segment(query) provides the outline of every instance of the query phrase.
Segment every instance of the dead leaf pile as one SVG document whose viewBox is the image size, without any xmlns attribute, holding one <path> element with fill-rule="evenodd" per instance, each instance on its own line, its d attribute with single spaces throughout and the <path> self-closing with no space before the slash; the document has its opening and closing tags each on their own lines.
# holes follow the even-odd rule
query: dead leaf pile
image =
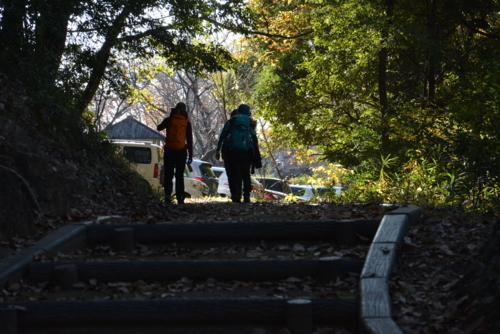
<svg viewBox="0 0 500 334">
<path fill-rule="evenodd" d="M 476 325 L 472 328 L 467 317 L 474 308 L 474 299 L 463 288 L 465 277 L 491 234 L 494 216 L 460 212 L 448 209 L 436 209 L 427 213 L 427 217 L 422 223 L 409 228 L 390 283 L 393 305 L 393 317 L 403 331 L 408 334 L 433 333 L 451 333 L 455 334 L 478 333 L 472 330 L 480 327 Z"/>
</svg>

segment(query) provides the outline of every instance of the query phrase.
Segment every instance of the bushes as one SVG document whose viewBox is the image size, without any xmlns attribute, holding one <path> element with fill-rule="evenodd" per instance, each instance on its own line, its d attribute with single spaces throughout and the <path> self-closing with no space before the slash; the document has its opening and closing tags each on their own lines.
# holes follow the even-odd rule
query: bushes
<svg viewBox="0 0 500 334">
<path fill-rule="evenodd" d="M 449 164 L 444 166 L 440 163 L 420 156 L 415 156 L 399 167 L 396 159 L 389 157 L 381 158 L 378 166 L 363 166 L 355 169 L 351 175 L 345 175 L 352 185 L 344 196 L 344 200 L 363 202 L 372 201 L 388 203 L 411 204 L 423 206 L 436 206 L 445 205 L 470 210 L 496 210 L 500 208 L 498 184 L 494 179 L 484 179 L 485 182 L 478 182 L 478 177 L 462 168 L 456 168 L 456 164 Z"/>
<path fill-rule="evenodd" d="M 489 155 L 482 156 L 480 162 L 476 153 L 476 160 L 464 159 L 449 159 L 448 155 L 437 155 L 432 158 L 424 157 L 421 152 L 408 152 L 407 160 L 403 163 L 391 156 L 381 157 L 378 161 L 366 162 L 350 171 L 335 164 L 330 164 L 326 167 L 315 168 L 312 175 L 305 175 L 291 180 L 292 183 L 299 184 L 332 186 L 341 185 L 347 189 L 338 197 L 332 188 L 331 196 L 325 196 L 325 201 L 333 203 L 356 203 L 373 202 L 386 203 L 413 204 L 425 207 L 445 205 L 467 210 L 496 211 L 500 209 L 500 186 L 497 180 L 495 168 L 488 168 L 488 161 L 493 158 Z M 477 169 L 479 163 L 482 167 Z"/>
</svg>

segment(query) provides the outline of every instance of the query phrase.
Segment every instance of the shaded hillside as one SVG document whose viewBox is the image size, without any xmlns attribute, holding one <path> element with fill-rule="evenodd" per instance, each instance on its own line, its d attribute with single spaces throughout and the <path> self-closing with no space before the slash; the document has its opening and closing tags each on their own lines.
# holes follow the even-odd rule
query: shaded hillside
<svg viewBox="0 0 500 334">
<path fill-rule="evenodd" d="M 159 203 L 153 196 L 148 185 L 130 169 L 122 158 L 113 154 L 113 149 L 108 143 L 98 140 L 98 136 L 83 133 L 88 131 L 75 120 L 67 119 L 57 111 L 52 112 L 50 108 L 34 101 L 21 85 L 9 82 L 6 76 L 0 74 L 0 218 L 0 227 L 1 239 L 16 234 L 23 235 L 33 233 L 35 224 L 56 220 L 80 220 L 100 214 L 121 212 L 125 214 L 132 209 L 136 214 L 142 212 L 146 214 L 152 205 L 158 208 Z M 52 125 L 50 119 L 63 118 L 59 123 Z"/>
</svg>

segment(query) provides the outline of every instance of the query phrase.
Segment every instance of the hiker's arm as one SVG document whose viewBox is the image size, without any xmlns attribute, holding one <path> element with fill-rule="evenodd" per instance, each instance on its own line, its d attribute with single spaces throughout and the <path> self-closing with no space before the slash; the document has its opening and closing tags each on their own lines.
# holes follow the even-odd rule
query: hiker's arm
<svg viewBox="0 0 500 334">
<path fill-rule="evenodd" d="M 188 120 L 186 131 L 187 147 L 188 153 L 188 157 L 191 161 L 192 160 L 193 154 L 193 140 L 192 127 L 190 122 Z"/>
<path fill-rule="evenodd" d="M 256 132 L 257 124 L 256 120 L 251 119 L 250 126 L 250 135 L 252 136 L 256 135 Z"/>
<path fill-rule="evenodd" d="M 226 122 L 223 128 L 219 137 L 217 148 L 217 151 L 220 151 L 223 143 L 229 132 L 228 128 L 229 126 L 229 121 L 226 121 Z"/>
<path fill-rule="evenodd" d="M 254 152 L 256 156 L 260 157 L 260 151 L 258 141 L 258 139 L 256 135 L 252 135 L 252 141 Z"/>
<path fill-rule="evenodd" d="M 157 126 L 157 131 L 161 131 L 167 128 L 168 117 L 166 118 L 158 125 Z"/>
</svg>

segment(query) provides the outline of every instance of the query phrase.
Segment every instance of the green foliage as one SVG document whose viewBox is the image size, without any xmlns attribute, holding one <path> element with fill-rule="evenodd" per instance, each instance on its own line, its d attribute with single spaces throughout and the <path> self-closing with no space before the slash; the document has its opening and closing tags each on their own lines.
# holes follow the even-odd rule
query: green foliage
<svg viewBox="0 0 500 334">
<path fill-rule="evenodd" d="M 421 152 L 414 152 L 401 170 L 394 171 L 393 168 L 397 163 L 396 159 L 388 157 L 381 157 L 377 164 L 372 165 L 366 164 L 354 169 L 353 174 L 346 174 L 347 186 L 348 190 L 343 194 L 344 199 L 353 202 L 370 202 L 412 204 L 423 206 L 452 206 L 472 210 L 481 210 L 500 209 L 500 202 L 498 198 L 499 185 L 497 180 L 484 180 L 484 183 L 470 177 L 471 174 L 463 172 L 453 164 L 444 166 L 434 160 L 430 160 L 421 156 Z"/>
<path fill-rule="evenodd" d="M 394 9 L 379 2 L 369 1 L 309 2 L 308 27 L 312 32 L 299 39 L 288 51 L 272 54 L 272 63 L 264 67 L 256 87 L 256 96 L 263 108 L 261 113 L 272 125 L 274 130 L 288 139 L 290 144 L 314 145 L 321 148 L 326 159 L 347 166 L 355 166 L 368 159 L 376 159 L 384 152 L 398 158 L 402 162 L 407 151 L 418 149 L 434 153 L 435 147 L 450 144 L 458 131 L 475 127 L 484 119 L 496 114 L 499 96 L 494 93 L 498 84 L 499 62 L 491 57 L 500 51 L 495 39 L 482 36 L 460 26 L 464 19 L 440 2 L 434 11 L 418 2 L 396 2 Z M 494 10 L 498 3 L 485 4 L 481 10 L 468 7 L 465 13 L 471 17 L 489 11 L 491 15 L 490 26 L 498 25 L 497 14 Z M 439 22 L 440 26 L 430 31 L 433 22 Z M 485 117 L 476 118 L 478 108 Z M 299 20 L 304 17 L 298 14 L 294 19 Z M 382 51 L 387 52 L 386 58 L 382 57 Z"/>
<path fill-rule="evenodd" d="M 437 152 L 433 155 L 437 158 L 428 158 L 425 153 L 418 151 L 409 152 L 405 164 L 401 163 L 398 158 L 388 156 L 375 160 L 369 160 L 351 170 L 345 169 L 333 164 L 315 168 L 312 174 L 299 176 L 288 180 L 293 184 L 317 186 L 321 185 L 325 186 L 342 185 L 344 189 L 339 197 L 334 189 L 311 200 L 312 203 L 364 203 L 368 202 L 385 203 L 412 204 L 425 207 L 444 206 L 452 206 L 467 210 L 494 211 L 500 210 L 500 186 L 495 170 L 490 171 L 486 168 L 485 163 L 492 163 L 489 156 L 481 153 L 488 147 L 485 142 L 476 146 L 477 152 L 472 153 L 476 159 L 476 164 L 471 166 L 466 162 L 459 164 L 451 161 L 447 164 L 443 162 L 445 152 L 441 158 Z M 290 195 L 284 200 L 294 202 L 298 200 L 294 195 Z M 484 164 L 485 170 L 484 175 L 471 169 L 475 168 L 479 170 Z M 495 166 L 487 165 L 489 169 Z"/>
<path fill-rule="evenodd" d="M 319 185 L 328 187 L 337 186 L 341 186 L 344 181 L 345 175 L 350 172 L 341 166 L 341 165 L 329 163 L 329 164 L 324 166 L 320 166 L 312 168 L 312 173 L 309 175 L 306 174 L 295 177 L 290 180 L 293 184 L 308 185 L 312 185 L 317 186 Z"/>
<path fill-rule="evenodd" d="M 353 201 L 361 200 L 441 203 L 471 208 L 484 208 L 495 205 L 495 195 L 499 180 L 500 128 L 500 70 L 498 32 L 500 25 L 500 2 L 491 0 L 481 1 L 473 6 L 467 1 L 435 1 L 430 4 L 416 1 L 328 1 L 318 0 L 305 3 L 291 1 L 285 6 L 280 2 L 265 2 L 265 10 L 254 3 L 256 12 L 265 16 L 260 25 L 271 33 L 289 34 L 297 27 L 309 32 L 294 40 L 272 36 L 254 38 L 251 46 L 262 59 L 268 59 L 258 77 L 254 96 L 261 106 L 260 115 L 268 121 L 274 134 L 288 147 L 311 146 L 318 147 L 326 160 L 355 170 L 356 191 L 349 192 Z M 287 10 L 288 16 L 276 14 L 280 10 Z"/>
</svg>

